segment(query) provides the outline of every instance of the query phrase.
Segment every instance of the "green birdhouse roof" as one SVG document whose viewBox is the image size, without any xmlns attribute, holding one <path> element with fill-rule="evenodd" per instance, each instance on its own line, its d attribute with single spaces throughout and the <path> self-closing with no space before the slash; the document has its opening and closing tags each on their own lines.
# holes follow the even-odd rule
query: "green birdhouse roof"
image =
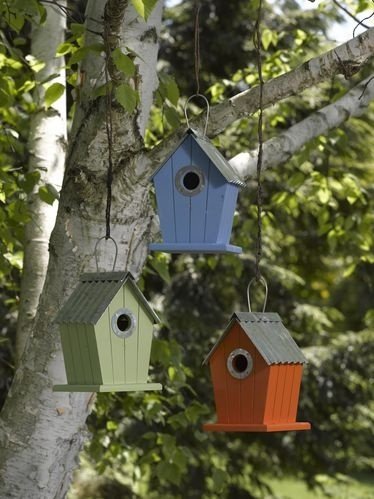
<svg viewBox="0 0 374 499">
<path fill-rule="evenodd" d="M 118 291 L 123 285 L 128 284 L 154 323 L 160 323 L 159 318 L 153 310 L 136 284 L 134 279 L 130 272 L 106 272 L 104 273 L 85 273 L 80 278 L 80 282 L 71 295 L 60 310 L 55 320 L 55 323 L 96 324 L 99 320 L 115 296 Z"/>
<path fill-rule="evenodd" d="M 214 352 L 230 331 L 235 322 L 239 323 L 243 331 L 254 345 L 265 361 L 268 365 L 277 364 L 291 364 L 296 363 L 303 364 L 308 363 L 302 352 L 291 336 L 289 332 L 282 323 L 280 316 L 276 313 L 251 313 L 235 312 L 232 316 L 230 322 L 225 330 L 205 359 L 204 364 L 208 362 Z"/>
</svg>

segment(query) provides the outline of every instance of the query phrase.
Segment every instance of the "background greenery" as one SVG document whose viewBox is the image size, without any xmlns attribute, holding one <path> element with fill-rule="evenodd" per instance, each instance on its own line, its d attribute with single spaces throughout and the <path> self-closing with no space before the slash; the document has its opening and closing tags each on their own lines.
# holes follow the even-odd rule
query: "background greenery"
<svg viewBox="0 0 374 499">
<path fill-rule="evenodd" d="M 165 385 L 162 393 L 100 394 L 88 426 L 93 436 L 81 457 L 82 465 L 77 475 L 70 497 L 95 498 L 129 497 L 160 498 L 260 498 L 291 495 L 294 487 L 299 487 L 293 498 L 306 493 L 301 481 L 333 497 L 369 497 L 373 489 L 349 481 L 352 475 L 363 485 L 374 466 L 372 446 L 374 350 L 373 267 L 373 129 L 374 109 L 372 105 L 364 117 L 350 120 L 338 130 L 312 141 L 288 162 L 264 174 L 263 272 L 270 284 L 269 311 L 277 311 L 308 357 L 302 388 L 298 419 L 312 421 L 312 432 L 273 434 L 206 434 L 201 431 L 202 423 L 214 418 L 212 391 L 208 369 L 200 363 L 227 323 L 233 310 L 246 310 L 245 289 L 253 274 L 256 227 L 255 182 L 241 192 L 231 240 L 244 248 L 241 256 L 183 256 L 151 254 L 140 283 L 163 319 L 152 349 L 152 376 Z M 37 112 L 32 97 L 38 63 L 29 57 L 31 24 L 43 22 L 43 6 L 37 2 L 15 2 L 17 15 L 9 14 L 6 2 L 1 1 L 0 42 L 0 241 L 1 385 L 1 396 L 3 401 L 14 370 L 13 351 L 23 244 L 23 229 L 30 217 L 26 195 L 37 185 L 45 202 L 55 201 L 36 174 L 28 172 L 27 140 L 31 114 Z M 258 83 L 252 37 L 257 2 L 206 0 L 201 9 L 201 90 L 215 103 Z M 292 0 L 282 0 L 275 5 L 266 2 L 263 26 L 264 77 L 267 81 L 334 45 L 326 37 L 332 22 L 341 22 L 341 12 L 333 2 L 323 2 L 311 10 L 305 10 Z M 179 125 L 184 97 L 193 93 L 193 36 L 194 2 L 188 1 L 166 10 L 160 57 L 160 84 L 147 133 L 147 146 L 152 146 Z M 265 114 L 265 137 L 270 138 L 340 96 L 374 69 L 368 66 L 349 81 L 339 77 L 270 108 Z M 73 2 L 67 43 L 60 51 L 69 66 L 69 109 L 73 114 L 76 65 L 81 59 L 83 2 Z M 256 114 L 229 127 L 215 142 L 227 158 L 244 149 L 256 148 Z M 357 15 L 372 4 L 367 0 L 347 4 Z"/>
</svg>

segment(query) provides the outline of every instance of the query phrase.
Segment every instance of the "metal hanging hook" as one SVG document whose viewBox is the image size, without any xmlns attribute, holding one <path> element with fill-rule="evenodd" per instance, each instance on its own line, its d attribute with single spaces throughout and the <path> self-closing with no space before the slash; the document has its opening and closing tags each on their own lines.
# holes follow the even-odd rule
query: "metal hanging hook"
<svg viewBox="0 0 374 499">
<path fill-rule="evenodd" d="M 197 93 L 192 95 L 187 99 L 187 100 L 184 106 L 184 111 L 186 122 L 189 129 L 191 127 L 190 126 L 187 109 L 188 104 L 190 100 L 196 97 L 200 97 L 205 101 L 206 105 L 206 118 L 203 136 L 205 137 L 206 135 L 209 118 L 210 111 L 210 107 L 209 103 L 207 99 L 203 94 Z"/>
<path fill-rule="evenodd" d="M 265 311 L 267 302 L 268 294 L 268 287 L 266 279 L 262 276 L 257 280 L 256 278 L 252 278 L 249 283 L 247 289 L 247 296 L 248 306 L 249 312 L 252 312 L 251 307 L 250 293 L 250 289 L 254 281 L 255 282 L 260 282 L 264 285 L 265 289 L 265 295 L 263 307 L 262 312 L 263 314 Z"/>
<path fill-rule="evenodd" d="M 111 236 L 107 237 L 108 236 L 103 236 L 97 240 L 94 251 L 95 260 L 96 264 L 97 272 L 99 272 L 99 267 L 98 260 L 97 249 L 99 244 L 103 239 L 107 240 L 111 240 L 114 244 L 115 248 L 115 255 L 113 264 L 112 273 L 114 270 L 116 265 L 118 253 L 118 247 L 116 242 Z"/>
</svg>

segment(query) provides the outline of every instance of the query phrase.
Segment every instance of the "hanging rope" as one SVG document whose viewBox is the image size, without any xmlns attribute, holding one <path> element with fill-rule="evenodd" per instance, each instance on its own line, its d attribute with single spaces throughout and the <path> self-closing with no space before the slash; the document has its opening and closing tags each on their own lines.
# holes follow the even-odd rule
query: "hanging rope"
<svg viewBox="0 0 374 499">
<path fill-rule="evenodd" d="M 200 94 L 200 82 L 199 78 L 200 66 L 200 38 L 199 17 L 201 6 L 199 1 L 197 1 L 196 4 L 195 16 L 194 37 L 194 66 L 195 70 L 196 90 L 196 94 Z"/>
<path fill-rule="evenodd" d="M 263 158 L 263 86 L 264 84 L 262 72 L 261 43 L 261 27 L 262 5 L 262 0 L 259 0 L 259 4 L 255 26 L 254 39 L 254 44 L 256 51 L 257 66 L 259 81 L 259 107 L 258 130 L 258 142 L 257 177 L 256 175 L 257 183 L 257 234 L 256 249 L 255 272 L 255 278 L 258 282 L 262 277 L 260 265 L 262 254 L 262 193 L 261 174 Z"/>
<path fill-rule="evenodd" d="M 109 32 L 108 23 L 104 23 L 104 31 L 105 61 L 105 71 L 106 93 L 106 114 L 105 118 L 106 124 L 106 131 L 108 146 L 108 165 L 106 185 L 107 189 L 106 212 L 105 216 L 106 222 L 106 232 L 105 239 L 111 238 L 110 225 L 112 192 L 113 172 L 113 161 L 112 157 L 113 139 L 112 112 L 112 88 L 109 69 L 109 63 L 111 56 L 111 49 L 109 41 Z"/>
</svg>

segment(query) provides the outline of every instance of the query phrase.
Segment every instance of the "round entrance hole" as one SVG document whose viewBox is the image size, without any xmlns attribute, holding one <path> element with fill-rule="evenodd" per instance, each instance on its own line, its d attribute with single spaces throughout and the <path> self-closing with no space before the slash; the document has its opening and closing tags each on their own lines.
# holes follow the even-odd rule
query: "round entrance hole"
<svg viewBox="0 0 374 499">
<path fill-rule="evenodd" d="M 126 314 L 122 314 L 118 317 L 117 322 L 117 326 L 119 330 L 123 332 L 129 329 L 131 325 L 131 318 Z"/>
<path fill-rule="evenodd" d="M 232 351 L 227 358 L 227 368 L 229 372 L 234 378 L 239 379 L 243 379 L 249 376 L 253 368 L 253 361 L 251 356 L 247 350 L 239 348 Z"/>
<path fill-rule="evenodd" d="M 175 179 L 175 185 L 179 193 L 185 196 L 192 197 L 197 195 L 202 192 L 205 186 L 205 178 L 204 173 L 201 168 L 193 165 L 188 165 L 178 170 L 176 174 Z"/>
<path fill-rule="evenodd" d="M 116 311 L 113 315 L 111 321 L 111 328 L 115 335 L 123 339 L 127 338 L 132 335 L 136 327 L 136 319 L 134 315 L 128 308 L 123 308 Z"/>
<path fill-rule="evenodd" d="M 241 354 L 239 354 L 235 356 L 233 360 L 233 365 L 234 369 L 240 373 L 244 372 L 248 367 L 248 362 L 247 358 L 243 355 Z"/>
<path fill-rule="evenodd" d="M 183 178 L 183 185 L 187 190 L 192 191 L 198 188 L 198 187 L 200 183 L 200 177 L 196 172 L 192 171 L 190 171 L 185 174 Z"/>
</svg>

